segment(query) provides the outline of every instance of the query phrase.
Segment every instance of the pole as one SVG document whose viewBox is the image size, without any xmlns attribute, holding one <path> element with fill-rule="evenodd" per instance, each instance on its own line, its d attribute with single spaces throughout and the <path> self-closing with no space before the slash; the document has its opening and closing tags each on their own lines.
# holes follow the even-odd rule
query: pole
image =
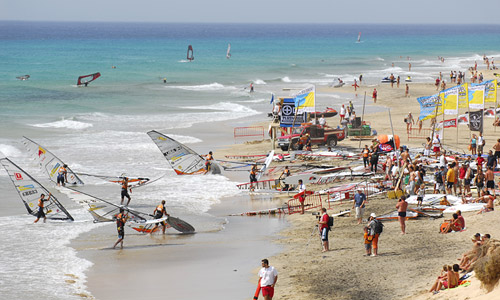
<svg viewBox="0 0 500 300">
<path fill-rule="evenodd" d="M 361 127 L 362 125 L 364 120 L 365 107 L 366 99 L 366 92 L 365 90 L 364 97 L 363 107 L 361 121 Z M 361 148 L 361 139 L 360 137 L 359 142 L 358 148 Z M 362 129 L 364 127 L 360 128 Z M 361 137 L 361 132 L 360 135 Z"/>
<path fill-rule="evenodd" d="M 395 138 L 393 126 L 392 119 L 390 111 L 390 107 L 388 110 L 390 120 L 391 130 L 392 131 L 394 147 L 396 148 L 397 147 L 395 143 Z M 400 167 L 400 157 L 397 149 L 395 149 L 395 150 L 397 157 L 398 163 L 398 167 Z"/>
</svg>

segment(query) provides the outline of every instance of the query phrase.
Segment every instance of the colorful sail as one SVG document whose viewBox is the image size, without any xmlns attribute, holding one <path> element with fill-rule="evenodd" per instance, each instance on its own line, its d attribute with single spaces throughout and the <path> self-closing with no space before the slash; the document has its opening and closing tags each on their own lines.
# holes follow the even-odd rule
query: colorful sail
<svg viewBox="0 0 500 300">
<path fill-rule="evenodd" d="M 228 59 L 230 59 L 231 55 L 230 51 L 231 49 L 231 44 L 229 43 L 228 45 L 226 57 Z"/>
<path fill-rule="evenodd" d="M 48 150 L 37 143 L 26 137 L 23 137 L 23 143 L 27 149 L 32 155 L 39 166 L 46 172 L 52 182 L 57 182 L 57 178 L 59 171 L 66 164 L 63 162 Z M 83 181 L 68 167 L 66 167 L 66 176 L 67 180 L 66 184 L 79 185 L 84 185 Z"/>
<path fill-rule="evenodd" d="M 8 158 L 1 158 L 0 162 L 7 172 L 29 214 L 36 216 L 38 212 L 38 201 L 41 195 L 44 194 L 47 200 L 50 192 L 37 181 Z M 44 204 L 44 211 L 48 219 L 68 220 L 74 220 L 67 210 L 64 208 L 54 195 L 51 195 L 50 199 Z"/>
<path fill-rule="evenodd" d="M 30 75 L 25 75 L 16 77 L 18 79 L 24 81 L 29 79 L 30 77 Z"/>
<path fill-rule="evenodd" d="M 205 174 L 205 159 L 189 148 L 173 139 L 153 130 L 147 133 L 155 143 L 174 170 L 178 175 L 182 175 Z M 216 164 L 212 159 L 209 173 L 216 174 L 220 174 L 220 169 L 217 163 Z"/>
<path fill-rule="evenodd" d="M 190 45 L 188 46 L 187 55 L 187 60 L 191 61 L 194 60 L 194 56 L 193 49 L 192 45 Z"/>
<path fill-rule="evenodd" d="M 78 86 L 83 85 L 87 86 L 89 83 L 95 80 L 101 76 L 102 75 L 98 72 L 92 74 L 80 76 L 78 78 L 77 84 Z"/>
</svg>

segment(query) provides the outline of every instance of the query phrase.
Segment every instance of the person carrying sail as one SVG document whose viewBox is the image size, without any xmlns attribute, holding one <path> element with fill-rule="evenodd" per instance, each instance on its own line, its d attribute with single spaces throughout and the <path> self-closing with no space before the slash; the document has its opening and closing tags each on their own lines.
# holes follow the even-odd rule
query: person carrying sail
<svg viewBox="0 0 500 300">
<path fill-rule="evenodd" d="M 124 199 L 126 196 L 128 199 L 128 201 L 126 205 L 127 207 L 130 202 L 131 198 L 128 192 L 128 187 L 129 181 L 128 177 L 124 177 L 121 182 L 122 186 L 121 193 L 121 204 L 119 205 L 123 205 Z"/>
<path fill-rule="evenodd" d="M 161 219 L 164 215 L 166 216 L 170 216 L 167 212 L 165 208 L 165 205 L 166 201 L 164 200 L 162 200 L 161 204 L 156 207 L 153 213 L 155 219 Z M 159 225 L 160 223 L 162 226 L 162 231 L 165 235 L 166 225 L 165 221 L 163 221 L 159 223 L 156 223 L 154 227 L 152 228 L 151 233 L 153 233 Z"/>
<path fill-rule="evenodd" d="M 211 161 L 214 160 L 212 151 L 210 151 L 209 154 L 206 155 L 205 160 L 205 170 L 204 174 L 206 174 L 210 171 L 211 165 Z"/>
<path fill-rule="evenodd" d="M 49 195 L 47 199 L 45 199 L 45 194 L 42 193 L 38 201 L 38 208 L 37 219 L 33 222 L 36 223 L 40 220 L 39 219 L 43 217 L 44 221 L 43 219 L 44 224 L 46 221 L 46 216 L 44 212 L 44 202 L 49 201 L 51 197 L 51 193 L 49 193 Z"/>
<path fill-rule="evenodd" d="M 113 249 L 119 244 L 117 243 L 121 243 L 121 249 L 123 249 L 124 232 L 124 228 L 125 224 L 128 219 L 128 214 L 124 213 L 124 209 L 122 208 L 120 208 L 120 213 L 116 215 L 115 215 L 117 227 L 118 235 L 118 239 L 115 244 L 114 243 Z"/>
<path fill-rule="evenodd" d="M 60 186 L 60 185 L 65 186 L 65 182 L 67 182 L 67 170 L 66 168 L 68 167 L 67 164 L 64 164 L 63 166 L 59 168 L 58 172 L 57 181 L 57 185 Z"/>
</svg>

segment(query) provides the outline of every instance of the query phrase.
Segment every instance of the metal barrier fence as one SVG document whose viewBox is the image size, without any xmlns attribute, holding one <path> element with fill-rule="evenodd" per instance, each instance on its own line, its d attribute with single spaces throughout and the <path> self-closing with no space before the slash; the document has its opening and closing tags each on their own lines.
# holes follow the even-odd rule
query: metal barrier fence
<svg viewBox="0 0 500 300">
<path fill-rule="evenodd" d="M 248 183 L 238 184 L 237 187 L 242 190 L 251 190 L 249 189 L 258 190 L 276 190 L 280 188 L 281 187 L 279 179 L 271 179 L 267 180 L 264 180 L 251 183 Z"/>
<path fill-rule="evenodd" d="M 423 128 L 419 130 L 418 128 L 412 128 L 407 132 L 408 138 L 408 140 L 413 139 L 426 139 L 426 138 L 431 136 L 432 130 L 431 128 Z"/>
<path fill-rule="evenodd" d="M 260 126 L 253 126 L 251 127 L 235 127 L 234 130 L 234 138 L 251 137 L 260 138 L 264 139 L 264 127 Z"/>
<path fill-rule="evenodd" d="M 324 200 L 328 202 L 328 207 L 329 209 L 335 206 L 344 204 L 348 202 L 352 202 L 355 194 L 357 190 L 361 189 L 367 198 L 376 194 L 378 194 L 384 191 L 382 188 L 383 186 L 385 189 L 393 187 L 393 182 L 389 180 L 387 181 L 383 181 L 379 183 L 375 183 L 366 181 L 353 185 L 350 185 L 344 189 L 341 188 L 337 191 L 332 191 L 327 192 L 327 199 Z"/>
<path fill-rule="evenodd" d="M 311 195 L 307 195 L 304 201 L 304 210 L 309 210 L 323 207 L 322 204 L 321 194 L 312 194 Z M 296 213 L 300 213 L 301 211 L 301 207 L 300 203 L 298 199 L 293 198 L 288 201 L 288 212 L 290 215 Z"/>
</svg>

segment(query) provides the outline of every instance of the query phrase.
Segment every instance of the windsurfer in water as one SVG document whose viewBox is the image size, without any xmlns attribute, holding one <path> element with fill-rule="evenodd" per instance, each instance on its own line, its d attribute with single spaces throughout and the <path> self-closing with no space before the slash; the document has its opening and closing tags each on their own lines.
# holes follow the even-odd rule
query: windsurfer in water
<svg viewBox="0 0 500 300">
<path fill-rule="evenodd" d="M 211 161 L 214 160 L 212 151 L 211 150 L 207 156 L 206 154 L 205 161 L 205 170 L 204 174 L 206 174 L 210 171 L 211 167 Z"/>
<path fill-rule="evenodd" d="M 49 201 L 51 197 L 51 193 L 49 193 L 49 195 L 47 199 L 45 199 L 45 194 L 42 193 L 38 201 L 38 208 L 37 219 L 33 222 L 36 223 L 40 220 L 39 219 L 43 217 L 44 221 L 43 219 L 44 224 L 46 221 L 46 216 L 44 212 L 44 202 Z"/>
<path fill-rule="evenodd" d="M 57 181 L 57 185 L 60 186 L 60 185 L 65 186 L 65 184 L 67 181 L 67 166 L 65 163 L 63 166 L 59 168 L 58 172 Z"/>
<path fill-rule="evenodd" d="M 170 216 L 167 212 L 165 208 L 165 205 L 166 201 L 164 200 L 162 200 L 161 204 L 156 207 L 153 213 L 155 219 L 161 219 L 164 215 L 168 217 L 169 216 Z M 151 233 L 153 233 L 159 225 L 160 223 L 162 226 L 162 231 L 165 235 L 166 225 L 165 221 L 163 221 L 159 223 L 156 223 L 154 227 L 151 229 Z"/>
<path fill-rule="evenodd" d="M 113 249 L 119 244 L 117 243 L 121 243 L 121 249 L 123 249 L 124 231 L 124 226 L 126 222 L 128 219 L 128 214 L 125 214 L 123 208 L 120 208 L 120 213 L 116 215 L 115 215 L 117 227 L 118 235 L 118 239 L 115 244 L 114 243 Z"/>
<path fill-rule="evenodd" d="M 250 190 L 253 191 L 254 189 L 253 183 L 256 182 L 257 182 L 257 176 L 258 168 L 256 163 L 251 167 L 250 174 L 250 181 L 251 185 Z"/>
<path fill-rule="evenodd" d="M 121 182 L 122 186 L 121 193 L 121 205 L 123 205 L 124 199 L 126 196 L 128 199 L 128 201 L 126 205 L 127 207 L 130 202 L 131 198 L 128 192 L 128 188 L 129 180 L 127 177 L 124 177 Z"/>
<path fill-rule="evenodd" d="M 250 92 L 254 92 L 254 88 L 253 83 L 250 83 Z"/>
</svg>

